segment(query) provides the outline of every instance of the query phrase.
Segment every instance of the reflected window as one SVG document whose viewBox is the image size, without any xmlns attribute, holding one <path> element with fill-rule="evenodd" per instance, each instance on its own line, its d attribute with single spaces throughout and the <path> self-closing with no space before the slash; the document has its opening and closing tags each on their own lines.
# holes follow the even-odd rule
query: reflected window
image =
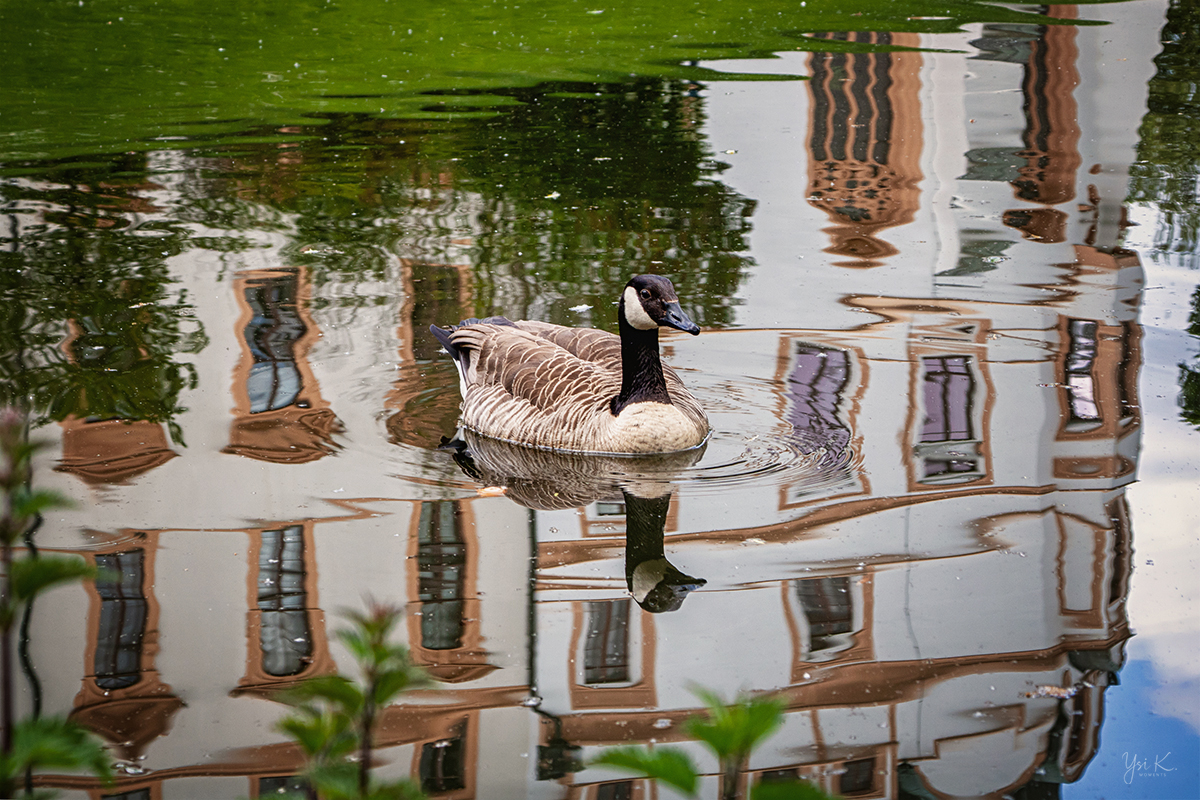
<svg viewBox="0 0 1200 800">
<path fill-rule="evenodd" d="M 622 781 L 620 782 L 608 783 L 599 785 L 596 790 L 595 795 L 595 800 L 631 800 L 633 796 L 633 781 Z"/>
<path fill-rule="evenodd" d="M 629 597 L 615 600 L 586 602 L 585 606 L 587 621 L 586 637 L 584 647 L 584 684 L 624 683 L 630 681 L 629 654 L 629 626 L 630 604 Z"/>
<path fill-rule="evenodd" d="M 813 100 L 812 127 L 809 146 L 815 162 L 849 161 L 887 165 L 893 135 L 894 111 L 889 93 L 893 83 L 891 72 L 893 58 L 890 53 L 853 54 L 834 52 L 812 54 L 811 63 L 812 76 L 809 87 Z M 832 32 L 820 37 L 837 41 L 871 42 L 878 45 L 891 44 L 892 34 L 859 32 L 854 33 Z"/>
<path fill-rule="evenodd" d="M 296 675 L 303 671 L 311 659 L 313 646 L 307 606 L 306 578 L 303 527 L 296 525 L 281 529 L 262 531 L 258 568 L 257 605 L 260 612 L 260 643 L 264 673 L 278 677 Z"/>
<path fill-rule="evenodd" d="M 1120 417 L 1123 422 L 1132 422 L 1137 418 L 1139 403 L 1137 384 L 1137 375 L 1139 352 L 1137 344 L 1140 329 L 1137 322 L 1126 321 L 1122 323 L 1121 356 L 1117 370 L 1117 386 L 1120 403 Z"/>
<path fill-rule="evenodd" d="M 850 795 L 869 792 L 874 788 L 875 766 L 875 758 L 871 758 L 844 762 L 844 771 L 839 778 L 839 793 L 843 795 Z"/>
<path fill-rule="evenodd" d="M 449 739 L 423 744 L 419 766 L 419 776 L 422 790 L 433 794 L 465 789 L 464 743 L 461 736 Z"/>
<path fill-rule="evenodd" d="M 600 517 L 607 516 L 616 516 L 623 517 L 627 514 L 624 502 L 598 501 L 595 503 L 596 515 Z"/>
<path fill-rule="evenodd" d="M 974 379 L 969 366 L 969 357 L 963 356 L 923 357 L 924 379 L 925 417 L 920 438 L 920 442 L 962 441 L 972 439 L 971 408 Z"/>
<path fill-rule="evenodd" d="M 144 550 L 138 549 L 121 553 L 96 555 L 96 565 L 100 573 L 94 584 L 100 599 L 100 611 L 94 662 L 94 673 L 97 686 L 107 691 L 126 688 L 140 682 L 142 650 L 148 614 L 148 602 L 143 590 L 144 576 Z"/>
<path fill-rule="evenodd" d="M 854 631 L 853 608 L 848 575 L 796 580 L 795 584 L 800 605 L 808 625 L 809 639 L 808 656 L 845 649 L 850 643 L 848 635 Z"/>
<path fill-rule="evenodd" d="M 432 650 L 446 650 L 461 647 L 465 628 L 465 588 L 467 553 L 459 507 L 452 500 L 422 503 L 419 522 L 417 552 L 418 572 L 418 598 L 421 604 L 421 647 Z"/>
<path fill-rule="evenodd" d="M 1065 374 L 1063 382 L 1068 394 L 1069 428 L 1079 429 L 1095 427 L 1101 423 L 1101 416 L 1096 396 L 1096 390 L 1093 372 L 1098 350 L 1098 323 L 1087 320 L 1069 320 L 1068 325 L 1069 346 L 1064 365 Z"/>
<path fill-rule="evenodd" d="M 308 330 L 300 316 L 297 300 L 299 275 L 291 274 L 252 279 L 246 282 L 244 295 L 252 316 L 243 333 L 253 359 L 246 387 L 250 402 L 250 414 L 285 408 L 295 403 L 302 389 L 302 379 L 295 360 L 294 347 Z"/>
<path fill-rule="evenodd" d="M 847 259 L 834 263 L 840 266 L 867 267 L 878 265 L 898 252 L 895 247 L 877 236 L 883 229 L 909 220 L 916 205 L 915 185 L 919 175 L 912 142 L 901 142 L 896 105 L 907 106 L 910 97 L 915 100 L 913 84 L 905 79 L 911 69 L 904 56 L 888 52 L 859 53 L 813 52 L 808 59 L 812 78 L 806 83 L 810 96 L 808 154 L 809 158 L 807 202 L 825 212 L 833 222 L 829 252 Z M 815 37 L 833 42 L 891 45 L 894 37 L 889 33 L 857 32 L 814 33 Z"/>
<path fill-rule="evenodd" d="M 981 475 L 979 445 L 974 429 L 974 414 L 976 383 L 969 356 L 936 356 L 922 358 L 924 414 L 916 450 L 920 461 L 920 480 L 933 483 L 975 479 Z"/>
<path fill-rule="evenodd" d="M 824 447 L 835 453 L 841 453 L 850 441 L 850 431 L 837 414 L 841 396 L 849 380 L 850 362 L 848 351 L 801 343 L 796 346 L 793 364 L 787 383 L 788 409 L 786 420 L 793 425 L 794 433 L 801 443 L 815 448 Z"/>
</svg>

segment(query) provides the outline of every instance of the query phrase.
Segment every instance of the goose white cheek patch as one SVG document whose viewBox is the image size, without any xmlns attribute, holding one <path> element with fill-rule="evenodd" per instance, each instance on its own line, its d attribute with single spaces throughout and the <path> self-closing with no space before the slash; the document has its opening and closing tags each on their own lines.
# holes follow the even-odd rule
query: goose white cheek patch
<svg viewBox="0 0 1200 800">
<path fill-rule="evenodd" d="M 623 298 L 626 318 L 630 325 L 639 330 L 646 330 L 657 328 L 658 324 L 646 313 L 634 288 L 630 286 L 624 290 Z"/>
</svg>

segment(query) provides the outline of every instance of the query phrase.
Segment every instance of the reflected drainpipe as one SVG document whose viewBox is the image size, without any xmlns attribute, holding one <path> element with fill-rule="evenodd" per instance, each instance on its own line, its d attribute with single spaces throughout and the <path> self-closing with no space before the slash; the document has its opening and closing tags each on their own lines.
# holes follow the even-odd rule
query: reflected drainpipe
<svg viewBox="0 0 1200 800">
<path fill-rule="evenodd" d="M 18 639 L 18 654 L 22 668 L 29 685 L 31 697 L 31 717 L 35 720 L 40 718 L 42 710 L 42 687 L 29 651 L 29 647 L 31 639 L 30 628 L 34 605 L 36 597 L 32 596 L 27 599 L 23 612 Z M 43 516 L 38 512 L 23 537 L 29 557 L 36 559 L 39 551 L 32 538 L 43 523 Z M 24 771 L 24 787 L 26 795 L 33 796 L 33 768 L 31 764 Z M 29 440 L 29 420 L 26 416 L 25 441 Z M 30 490 L 32 470 L 26 480 L 26 491 Z"/>
<path fill-rule="evenodd" d="M 527 585 L 527 662 L 529 695 L 522 703 L 540 716 L 551 721 L 555 728 L 546 745 L 538 745 L 536 781 L 559 780 L 570 773 L 581 771 L 584 767 L 580 758 L 581 747 L 569 743 L 562 735 L 562 718 L 540 708 L 542 699 L 538 691 L 537 654 L 537 644 L 538 634 L 535 597 L 538 553 L 536 510 L 528 509 L 530 550 Z"/>
</svg>

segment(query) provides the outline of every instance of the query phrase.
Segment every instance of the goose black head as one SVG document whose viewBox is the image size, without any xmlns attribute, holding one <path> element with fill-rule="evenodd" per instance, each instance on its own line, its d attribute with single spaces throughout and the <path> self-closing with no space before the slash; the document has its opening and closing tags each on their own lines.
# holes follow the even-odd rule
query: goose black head
<svg viewBox="0 0 1200 800">
<path fill-rule="evenodd" d="M 640 330 L 649 330 L 664 326 L 672 327 L 694 335 L 699 333 L 700 329 L 681 308 L 678 297 L 670 280 L 661 276 L 645 274 L 633 277 L 627 284 L 621 298 L 621 313 L 630 326 Z"/>
</svg>

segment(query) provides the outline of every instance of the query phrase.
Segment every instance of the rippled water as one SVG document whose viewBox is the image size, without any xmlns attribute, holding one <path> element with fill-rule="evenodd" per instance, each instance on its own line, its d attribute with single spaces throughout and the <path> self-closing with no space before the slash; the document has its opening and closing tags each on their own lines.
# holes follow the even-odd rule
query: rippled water
<svg viewBox="0 0 1200 800">
<path fill-rule="evenodd" d="M 341 611 L 372 597 L 405 606 L 400 635 L 440 684 L 385 711 L 379 736 L 382 775 L 413 775 L 434 798 L 650 798 L 675 794 L 586 761 L 614 743 L 672 743 L 688 749 L 703 772 L 700 797 L 718 796 L 718 765 L 681 727 L 701 706 L 693 688 L 772 693 L 786 702 L 785 724 L 747 764 L 743 788 L 795 774 L 844 797 L 1191 797 L 1200 793 L 1196 651 L 1197 301 L 1192 195 L 1177 186 L 1189 156 L 1170 120 L 1196 113 L 1178 91 L 1196 70 L 1169 42 L 1188 40 L 1188 8 L 1154 1 L 1023 10 L 962 4 L 951 20 L 923 6 L 803 11 L 779 30 L 754 17 L 707 41 L 689 13 L 662 23 L 688 40 L 687 60 L 648 58 L 647 10 L 612 25 L 633 75 L 587 72 L 611 41 L 579 61 L 549 28 L 534 35 L 544 72 L 517 75 L 515 49 L 486 71 L 476 59 L 492 19 L 472 9 L 450 56 L 427 43 L 383 50 L 424 77 L 407 90 L 385 76 L 356 91 L 349 76 L 376 51 L 333 47 L 324 78 L 274 71 L 276 41 L 190 67 L 205 80 L 176 107 L 161 101 L 173 83 L 147 78 L 157 114 L 137 120 L 127 98 L 78 102 L 97 143 L 67 141 L 78 120 L 40 133 L 33 121 L 68 95 L 22 94 L 0 145 L 0 231 L 6 310 L 0 317 L 5 398 L 32 402 L 36 436 L 51 442 L 35 481 L 71 497 L 37 532 L 41 548 L 79 553 L 121 578 L 57 590 L 37 602 L 21 711 L 69 714 L 104 737 L 124 772 L 112 791 L 67 774 L 38 778 L 74 797 L 266 797 L 303 769 L 299 750 L 273 726 L 285 712 L 272 693 L 353 663 L 335 635 Z M 662 352 L 708 412 L 713 434 L 701 449 L 664 458 L 572 457 L 462 436 L 456 447 L 459 378 L 427 328 L 494 314 L 616 331 L 616 299 L 630 274 L 669 275 L 701 336 L 663 335 Z M 350 3 L 326 41 L 357 41 L 343 20 L 378 21 Z M 292 111 L 271 110 L 259 83 L 276 85 Z M 852 12 L 891 32 L 857 31 Z M 99 63 L 132 70 L 123 51 Z"/>
</svg>

